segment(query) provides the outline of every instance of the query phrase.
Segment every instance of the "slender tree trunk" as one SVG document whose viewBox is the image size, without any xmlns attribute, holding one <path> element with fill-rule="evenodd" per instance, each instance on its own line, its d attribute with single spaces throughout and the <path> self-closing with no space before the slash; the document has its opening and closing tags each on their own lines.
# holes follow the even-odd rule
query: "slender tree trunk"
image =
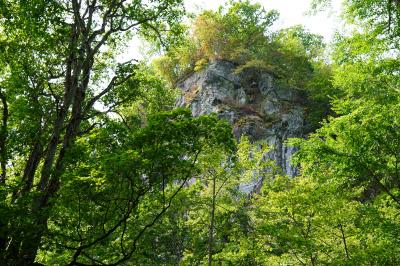
<svg viewBox="0 0 400 266">
<path fill-rule="evenodd" d="M 22 179 L 24 183 L 21 189 L 19 190 L 15 190 L 13 193 L 11 202 L 12 201 L 13 202 L 20 196 L 22 196 L 29 192 L 32 188 L 35 174 L 39 165 L 40 161 L 42 158 L 41 156 L 43 152 L 43 147 L 40 142 L 40 139 L 33 144 L 33 145 L 30 153 L 25 165 L 24 173 Z"/>
<path fill-rule="evenodd" d="M 0 163 L 1 167 L 0 182 L 0 187 L 4 185 L 6 181 L 7 175 L 7 157 L 6 144 L 8 135 L 7 130 L 8 120 L 9 114 L 7 101 L 6 97 L 0 89 L 0 99 L 2 103 L 3 110 L 2 115 L 2 122 L 0 132 Z M 0 217 L 0 252 L 4 251 L 6 246 L 7 240 L 7 225 L 8 223 L 6 219 Z M 0 198 L 0 202 L 4 200 L 3 198 Z"/>
<path fill-rule="evenodd" d="M 213 249 L 214 239 L 214 227 L 215 213 L 216 193 L 216 176 L 214 173 L 212 183 L 212 198 L 211 215 L 209 233 L 208 253 L 208 265 L 211 266 L 212 264 Z"/>
<path fill-rule="evenodd" d="M 350 259 L 349 252 L 348 250 L 347 243 L 343 227 L 341 223 L 339 223 L 339 228 L 341 232 L 341 235 L 344 247 L 345 255 L 347 259 Z"/>
<path fill-rule="evenodd" d="M 6 145 L 8 134 L 7 130 L 9 113 L 8 108 L 7 100 L 6 97 L 2 91 L 0 89 L 0 98 L 2 105 L 3 109 L 2 116 L 2 122 L 0 132 L 0 162 L 1 168 L 0 183 L 5 183 L 6 179 L 6 174 L 7 156 Z"/>
<path fill-rule="evenodd" d="M 310 258 L 311 264 L 313 266 L 317 265 L 316 264 L 316 257 L 313 256 L 311 252 Z"/>
</svg>

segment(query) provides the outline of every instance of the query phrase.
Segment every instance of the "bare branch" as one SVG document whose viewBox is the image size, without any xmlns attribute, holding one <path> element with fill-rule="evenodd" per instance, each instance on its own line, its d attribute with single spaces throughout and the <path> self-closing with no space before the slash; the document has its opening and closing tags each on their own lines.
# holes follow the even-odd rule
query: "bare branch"
<svg viewBox="0 0 400 266">
<path fill-rule="evenodd" d="M 121 85 L 131 78 L 134 74 L 135 73 L 131 73 L 125 77 L 121 78 L 122 79 L 118 81 L 118 79 L 121 77 L 115 76 L 113 77 L 105 89 L 104 89 L 98 94 L 90 99 L 84 109 L 83 114 L 84 115 L 88 113 L 95 103 L 108 93 L 115 87 Z"/>
</svg>

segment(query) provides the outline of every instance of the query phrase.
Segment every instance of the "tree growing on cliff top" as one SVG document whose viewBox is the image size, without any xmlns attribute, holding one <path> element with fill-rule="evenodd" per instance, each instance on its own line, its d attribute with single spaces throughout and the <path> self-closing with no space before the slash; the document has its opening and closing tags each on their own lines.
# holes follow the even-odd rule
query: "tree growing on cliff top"
<svg viewBox="0 0 400 266">
<path fill-rule="evenodd" d="M 238 65 L 238 72 L 246 68 L 257 68 L 274 74 L 288 84 L 303 89 L 311 78 L 314 70 L 319 65 L 314 63 L 322 60 L 324 44 L 321 36 L 310 33 L 301 26 L 296 26 L 292 28 L 273 32 L 270 28 L 280 15 L 274 9 L 268 12 L 259 4 L 253 4 L 248 1 L 231 1 L 228 6 L 222 7 L 217 11 L 206 11 L 195 17 L 191 24 L 191 29 L 187 34 L 186 40 L 183 44 L 173 48 L 154 62 L 157 70 L 172 84 L 189 73 L 200 70 L 212 60 L 230 60 Z"/>
<path fill-rule="evenodd" d="M 294 88 L 302 91 L 308 97 L 307 119 L 311 130 L 318 127 L 318 123 L 329 113 L 329 100 L 336 95 L 338 91 L 332 88 L 331 79 L 331 68 L 324 56 L 325 45 L 321 36 L 311 33 L 300 25 L 272 32 L 271 27 L 278 17 L 278 13 L 273 10 L 268 12 L 259 4 L 253 4 L 248 1 L 231 1 L 228 6 L 222 7 L 217 11 L 206 11 L 194 18 L 186 34 L 185 41 L 180 45 L 173 47 L 160 57 L 156 58 L 153 63 L 157 72 L 173 87 L 183 79 L 192 73 L 205 69 L 209 63 L 215 60 L 227 60 L 236 64 L 235 74 L 239 74 L 247 70 L 252 70 L 271 73 L 276 77 L 275 85 Z"/>
</svg>

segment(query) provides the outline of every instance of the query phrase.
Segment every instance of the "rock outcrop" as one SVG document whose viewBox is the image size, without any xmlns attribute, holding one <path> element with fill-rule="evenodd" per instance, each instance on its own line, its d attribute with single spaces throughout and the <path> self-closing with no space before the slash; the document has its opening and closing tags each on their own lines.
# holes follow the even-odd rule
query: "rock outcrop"
<svg viewBox="0 0 400 266">
<path fill-rule="evenodd" d="M 215 61 L 200 71 L 193 73 L 177 84 L 182 91 L 182 96 L 178 99 L 177 106 L 185 106 L 190 108 L 194 116 L 197 116 L 214 112 L 231 123 L 233 127 L 234 135 L 238 138 L 242 135 L 247 135 L 253 140 L 265 140 L 273 149 L 268 156 L 275 160 L 284 173 L 294 177 L 297 173 L 297 169 L 290 164 L 290 159 L 294 151 L 292 147 L 288 147 L 284 144 L 286 139 L 293 137 L 304 137 L 304 98 L 299 91 L 279 86 L 273 74 L 253 68 L 236 73 L 236 66 L 232 62 L 224 61 Z"/>
</svg>

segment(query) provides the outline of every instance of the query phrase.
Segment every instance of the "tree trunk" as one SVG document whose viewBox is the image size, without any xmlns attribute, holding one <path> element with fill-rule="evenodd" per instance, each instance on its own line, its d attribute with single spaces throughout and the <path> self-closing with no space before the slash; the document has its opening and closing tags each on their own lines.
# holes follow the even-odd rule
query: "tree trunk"
<svg viewBox="0 0 400 266">
<path fill-rule="evenodd" d="M 212 264 L 213 249 L 214 239 L 214 225 L 215 213 L 216 193 L 216 177 L 217 176 L 213 175 L 212 186 L 212 199 L 211 214 L 210 225 L 209 234 L 208 253 L 208 265 L 211 266 Z"/>
<path fill-rule="evenodd" d="M 0 131 L 0 163 L 1 167 L 0 182 L 0 186 L 6 185 L 5 184 L 7 176 L 6 170 L 7 160 L 7 156 L 6 145 L 8 132 L 7 126 L 9 114 L 8 110 L 8 106 L 7 102 L 6 97 L 0 89 L 0 99 L 3 106 L 2 123 Z M 7 227 L 8 221 L 0 218 L 0 249 L 1 251 L 5 250 L 6 245 L 7 241 Z M 0 196 L 0 201 L 4 201 L 6 199 Z"/>
<path fill-rule="evenodd" d="M 341 235 L 344 247 L 345 255 L 347 259 L 350 259 L 349 253 L 348 249 L 345 235 L 343 227 L 341 223 L 339 223 L 339 228 L 341 232 Z"/>
<path fill-rule="evenodd" d="M 65 133 L 62 137 L 71 104 L 74 112 L 81 110 L 81 106 L 75 107 L 82 104 L 81 94 L 77 98 L 79 87 L 79 79 L 81 74 L 84 57 L 84 50 L 80 48 L 80 54 L 76 53 L 78 38 L 77 22 L 72 25 L 70 44 L 70 53 L 66 63 L 67 68 L 65 80 L 63 103 L 57 114 L 53 126 L 53 132 L 50 140 L 47 146 L 47 150 L 41 172 L 41 177 L 39 183 L 39 196 L 33 199 L 32 206 L 32 216 L 34 227 L 30 234 L 26 233 L 20 245 L 18 265 L 33 265 L 42 237 L 47 229 L 47 221 L 49 217 L 49 201 L 55 194 L 59 187 L 59 179 L 62 174 L 63 163 L 65 154 L 70 144 L 77 135 L 71 134 L 71 124 L 74 124 L 74 128 L 79 127 L 80 120 L 75 120 L 81 113 L 76 113 L 72 114 Z M 60 142 L 63 138 L 62 146 L 59 153 L 57 154 Z"/>
<path fill-rule="evenodd" d="M 2 123 L 0 131 L 0 162 L 1 168 L 0 183 L 5 183 L 6 179 L 6 174 L 7 156 L 6 145 L 8 133 L 7 131 L 8 131 L 7 127 L 9 114 L 7 101 L 5 96 L 1 90 L 0 91 L 0 99 L 2 103 L 3 106 Z"/>
</svg>

